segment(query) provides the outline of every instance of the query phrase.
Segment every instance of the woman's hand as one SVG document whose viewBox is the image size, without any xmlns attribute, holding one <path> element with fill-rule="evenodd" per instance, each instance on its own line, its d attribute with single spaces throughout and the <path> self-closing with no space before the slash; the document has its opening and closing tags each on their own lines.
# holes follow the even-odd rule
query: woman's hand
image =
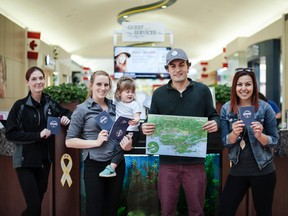
<svg viewBox="0 0 288 216">
<path fill-rule="evenodd" d="M 45 139 L 49 137 L 51 135 L 51 131 L 48 129 L 47 128 L 43 129 L 40 133 L 40 137 L 42 138 L 46 138 Z"/>
<path fill-rule="evenodd" d="M 263 127 L 261 123 L 259 122 L 252 122 L 251 128 L 253 129 L 254 134 L 257 139 L 259 139 L 263 131 Z"/>
<path fill-rule="evenodd" d="M 156 128 L 156 124 L 152 123 L 143 123 L 141 127 L 142 127 L 142 131 L 144 135 L 152 135 L 154 132 Z"/>
<path fill-rule="evenodd" d="M 66 116 L 62 116 L 60 122 L 61 124 L 65 126 L 69 124 L 70 123 L 70 119 L 67 117 Z"/>
<path fill-rule="evenodd" d="M 232 124 L 232 130 L 230 134 L 229 132 L 228 138 L 230 143 L 231 143 L 235 144 L 237 140 L 241 133 L 242 132 L 243 132 L 245 125 L 242 120 L 239 120 L 233 123 Z"/>
<path fill-rule="evenodd" d="M 124 136 L 120 143 L 120 145 L 124 151 L 129 151 L 133 148 L 132 145 L 132 136 L 128 134 L 125 136 Z"/>
<path fill-rule="evenodd" d="M 239 120 L 235 122 L 232 124 L 232 133 L 236 136 L 238 137 L 241 133 L 242 132 L 243 132 L 245 125 L 242 120 Z"/>
<path fill-rule="evenodd" d="M 101 130 L 99 134 L 98 133 L 98 137 L 96 141 L 97 141 L 97 145 L 98 147 L 102 145 L 104 142 L 108 141 L 108 131 L 106 130 Z"/>
</svg>

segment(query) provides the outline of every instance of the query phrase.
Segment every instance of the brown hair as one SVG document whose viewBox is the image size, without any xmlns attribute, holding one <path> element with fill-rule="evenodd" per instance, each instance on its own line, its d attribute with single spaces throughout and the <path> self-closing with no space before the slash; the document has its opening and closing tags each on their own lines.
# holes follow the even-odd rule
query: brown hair
<svg viewBox="0 0 288 216">
<path fill-rule="evenodd" d="M 30 78 L 32 73 L 36 71 L 40 71 L 45 79 L 45 75 L 42 69 L 36 66 L 34 66 L 30 68 L 26 71 L 26 73 L 25 77 L 26 81 L 29 81 Z"/>
<path fill-rule="evenodd" d="M 114 94 L 114 98 L 118 101 L 120 101 L 120 96 L 121 92 L 123 92 L 125 90 L 130 89 L 135 92 L 136 88 L 136 85 L 133 79 L 129 77 L 125 76 L 121 76 L 117 82 L 117 85 L 116 90 Z"/>
<path fill-rule="evenodd" d="M 252 78 L 253 86 L 253 92 L 252 96 L 251 103 L 255 108 L 255 111 L 257 111 L 259 107 L 258 89 L 257 84 L 256 78 L 253 69 L 245 70 L 245 68 L 241 69 L 243 70 L 236 69 L 237 72 L 235 74 L 233 78 L 231 90 L 231 94 L 230 109 L 231 112 L 235 112 L 233 113 L 236 114 L 238 113 L 238 108 L 239 98 L 237 95 L 236 90 L 238 79 L 242 76 L 247 75 L 251 77 Z"/>
<path fill-rule="evenodd" d="M 191 62 L 188 61 L 190 60 L 187 60 L 185 61 L 189 69 L 190 65 L 191 67 Z M 168 66 L 170 63 L 169 64 L 164 66 L 165 69 L 168 70 Z M 175 58 L 175 60 L 176 60 L 176 59 Z"/>
<path fill-rule="evenodd" d="M 112 87 L 112 81 L 110 76 L 107 72 L 100 70 L 99 71 L 95 71 L 91 76 L 90 81 L 90 86 L 93 85 L 94 81 L 97 76 L 102 76 L 100 75 L 108 77 L 109 81 L 110 90 Z M 89 88 L 88 95 L 88 97 L 91 97 L 92 96 L 92 92 L 91 88 Z"/>
</svg>

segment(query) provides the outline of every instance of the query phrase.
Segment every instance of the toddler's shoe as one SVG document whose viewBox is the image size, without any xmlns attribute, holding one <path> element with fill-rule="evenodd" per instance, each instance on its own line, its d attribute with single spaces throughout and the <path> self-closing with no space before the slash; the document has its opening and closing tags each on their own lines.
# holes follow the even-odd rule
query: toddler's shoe
<svg viewBox="0 0 288 216">
<path fill-rule="evenodd" d="M 114 169 L 109 165 L 107 165 L 105 169 L 98 175 L 101 177 L 115 177 L 116 175 L 116 173 Z"/>
</svg>

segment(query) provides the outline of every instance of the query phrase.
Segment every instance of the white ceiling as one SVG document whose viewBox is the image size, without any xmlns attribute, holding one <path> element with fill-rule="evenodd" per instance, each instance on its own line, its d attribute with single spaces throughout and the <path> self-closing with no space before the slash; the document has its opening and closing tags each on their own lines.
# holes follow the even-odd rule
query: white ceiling
<svg viewBox="0 0 288 216">
<path fill-rule="evenodd" d="M 186 50 L 190 59 L 195 61 L 200 60 L 208 60 L 218 55 L 222 52 L 222 48 L 238 37 L 243 37 L 252 35 L 282 17 L 282 15 L 288 12 L 288 0 L 177 0 L 176 3 L 163 10 L 156 10 L 147 12 L 129 17 L 128 20 L 134 22 L 159 22 L 163 24 L 166 31 L 173 31 L 174 39 L 174 47 L 179 47 Z M 111 58 L 113 55 L 113 32 L 116 30 L 121 30 L 121 26 L 117 21 L 117 15 L 124 10 L 134 7 L 153 3 L 159 0 L 48 0 L 0 0 L 0 13 L 12 20 L 22 27 L 27 27 L 29 31 L 41 31 L 41 39 L 46 43 L 52 45 L 58 45 L 72 54 L 91 59 L 98 58 Z"/>
</svg>

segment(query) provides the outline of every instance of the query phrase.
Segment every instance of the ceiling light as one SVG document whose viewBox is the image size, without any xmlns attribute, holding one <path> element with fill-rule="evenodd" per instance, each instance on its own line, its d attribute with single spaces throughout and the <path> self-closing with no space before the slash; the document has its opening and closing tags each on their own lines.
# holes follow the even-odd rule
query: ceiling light
<svg viewBox="0 0 288 216">
<path fill-rule="evenodd" d="M 150 4 L 148 4 L 140 6 L 127 9 L 123 11 L 118 14 L 117 19 L 119 24 L 122 24 L 122 22 L 126 21 L 126 17 L 127 18 L 129 14 L 129 16 L 134 15 L 138 13 L 141 13 L 154 10 L 163 9 L 168 7 L 175 3 L 178 0 L 163 0 Z"/>
</svg>

